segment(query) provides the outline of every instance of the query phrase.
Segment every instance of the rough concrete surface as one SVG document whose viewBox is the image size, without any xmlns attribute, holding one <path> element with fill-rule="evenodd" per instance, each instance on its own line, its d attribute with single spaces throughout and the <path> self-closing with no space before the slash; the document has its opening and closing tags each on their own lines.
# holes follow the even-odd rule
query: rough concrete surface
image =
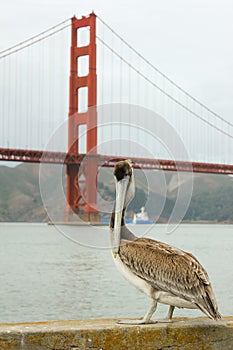
<svg viewBox="0 0 233 350">
<path fill-rule="evenodd" d="M 116 319 L 83 320 L 75 321 L 58 321 L 34 323 L 0 324 L 0 350 L 83 350 L 129 350 L 152 350 L 172 349 L 183 350 L 224 350 L 233 349 L 233 318 L 232 316 L 216 322 L 203 317 L 197 318 L 176 318 L 173 323 L 162 323 L 147 325 L 137 325 L 133 326 L 116 324 Z"/>
</svg>

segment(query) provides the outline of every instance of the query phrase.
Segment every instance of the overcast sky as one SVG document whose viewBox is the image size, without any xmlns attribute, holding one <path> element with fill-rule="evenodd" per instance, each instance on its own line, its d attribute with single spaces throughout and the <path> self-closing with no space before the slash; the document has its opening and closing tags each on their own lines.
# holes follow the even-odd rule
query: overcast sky
<svg viewBox="0 0 233 350">
<path fill-rule="evenodd" d="M 27 0 L 9 0 L 0 2 L 0 51 L 10 47 L 43 31 L 75 15 L 78 17 L 89 14 L 92 10 L 156 67 L 192 95 L 227 120 L 233 122 L 233 42 L 232 38 L 233 30 L 233 0 L 161 0 L 144 2 L 137 0 L 120 0 L 116 2 L 103 0 L 46 0 L 37 1 Z"/>
<path fill-rule="evenodd" d="M 7 48 L 50 27 L 55 24 L 74 15 L 79 16 L 88 14 L 93 10 L 158 68 L 189 92 L 225 118 L 233 121 L 233 42 L 232 38 L 233 30 L 233 2 L 229 0 L 160 0 L 143 2 L 138 0 L 120 0 L 116 1 L 96 0 L 45 0 L 38 1 L 32 0 L 9 0 L 0 2 L 0 50 Z"/>
</svg>

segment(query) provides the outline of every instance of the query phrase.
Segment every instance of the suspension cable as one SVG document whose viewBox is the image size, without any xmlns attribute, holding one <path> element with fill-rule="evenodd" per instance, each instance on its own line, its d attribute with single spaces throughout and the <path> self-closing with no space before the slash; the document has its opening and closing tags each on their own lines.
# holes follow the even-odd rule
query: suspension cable
<svg viewBox="0 0 233 350">
<path fill-rule="evenodd" d="M 141 59 L 148 65 L 165 79 L 178 89 L 188 97 L 190 98 L 196 103 L 219 119 L 223 122 L 232 127 L 233 127 L 233 123 L 232 123 L 228 121 L 212 110 L 204 104 L 195 98 L 189 93 L 177 84 L 175 82 L 162 72 L 148 60 L 124 39 L 114 30 L 101 18 L 97 16 L 101 23 L 104 25 L 119 39 L 131 50 Z"/>
<path fill-rule="evenodd" d="M 61 31 L 70 26 L 70 23 L 60 28 L 56 30 L 53 30 L 68 22 L 69 21 L 70 22 L 70 19 L 68 19 L 40 33 L 13 46 L 0 52 L 0 59 L 4 58 L 19 51 L 23 50 L 23 49 L 31 46 Z M 49 32 L 53 31 L 54 32 L 50 33 Z M 50 34 L 45 34 L 48 33 L 49 33 Z"/>
<path fill-rule="evenodd" d="M 98 36 L 96 34 L 96 38 L 114 54 L 126 64 L 134 71 L 145 80 L 174 102 L 193 115 L 204 122 L 205 123 L 217 130 L 223 134 L 233 139 L 233 135 L 230 134 L 226 132 L 201 116 L 187 107 L 182 103 L 175 98 L 170 94 L 165 91 L 165 90 L 161 88 L 155 83 L 147 77 L 142 73 L 135 67 L 112 48 L 106 43 Z"/>
</svg>

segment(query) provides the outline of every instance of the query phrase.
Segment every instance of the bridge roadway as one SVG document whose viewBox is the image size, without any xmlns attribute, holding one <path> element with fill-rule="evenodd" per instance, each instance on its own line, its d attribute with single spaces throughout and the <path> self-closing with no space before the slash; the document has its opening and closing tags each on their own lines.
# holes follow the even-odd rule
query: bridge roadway
<svg viewBox="0 0 233 350">
<path fill-rule="evenodd" d="M 63 152 L 59 152 L 32 150 L 25 150 L 5 148 L 0 148 L 0 161 L 14 161 L 21 162 L 42 163 L 65 164 L 80 164 L 85 160 L 83 159 L 97 158 L 99 166 L 113 167 L 116 162 L 126 158 L 95 154 L 90 155 L 82 154 L 78 155 L 73 155 Z M 203 173 L 222 174 L 233 174 L 233 165 L 211 163 L 193 162 L 180 161 L 156 159 L 138 158 L 130 158 L 133 163 L 135 168 L 150 169 L 169 171 L 179 171 Z"/>
</svg>

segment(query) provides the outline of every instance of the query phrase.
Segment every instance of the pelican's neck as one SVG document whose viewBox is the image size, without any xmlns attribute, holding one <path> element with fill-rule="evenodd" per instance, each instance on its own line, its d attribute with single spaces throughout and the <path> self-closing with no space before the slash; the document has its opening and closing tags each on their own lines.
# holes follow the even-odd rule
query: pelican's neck
<svg viewBox="0 0 233 350">
<path fill-rule="evenodd" d="M 112 212 L 110 222 L 110 228 L 113 229 L 114 229 L 115 219 L 115 202 L 114 205 L 113 210 Z M 124 208 L 122 212 L 121 227 L 125 225 L 125 210 Z"/>
<path fill-rule="evenodd" d="M 116 189 L 116 199 L 115 203 L 111 217 L 110 225 L 111 237 L 111 244 L 114 257 L 116 257 L 119 251 L 122 239 L 134 239 L 134 235 L 126 228 L 125 223 L 125 212 L 126 208 L 132 199 L 134 195 L 134 187 L 135 189 L 133 174 L 132 169 L 130 166 L 129 162 L 125 161 L 126 162 L 119 162 L 115 167 L 114 174 Z"/>
<path fill-rule="evenodd" d="M 136 239 L 136 236 L 129 230 L 125 224 L 125 209 L 123 209 L 122 214 L 121 226 L 120 237 L 122 239 L 128 240 L 132 240 Z M 114 206 L 111 216 L 110 222 L 110 226 L 111 236 L 113 237 L 114 230 L 115 216 L 115 203 Z"/>
</svg>

